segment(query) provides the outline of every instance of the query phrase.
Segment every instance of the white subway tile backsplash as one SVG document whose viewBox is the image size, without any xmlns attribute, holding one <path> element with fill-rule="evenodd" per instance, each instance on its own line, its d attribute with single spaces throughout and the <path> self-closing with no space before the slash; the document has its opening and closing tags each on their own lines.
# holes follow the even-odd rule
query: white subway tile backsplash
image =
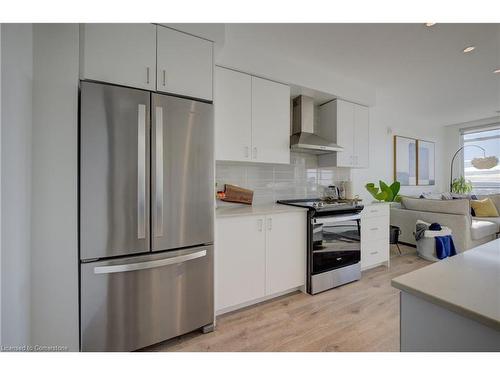
<svg viewBox="0 0 500 375">
<path fill-rule="evenodd" d="M 234 184 L 254 191 L 254 205 L 273 203 L 279 199 L 296 199 L 322 196 L 324 187 L 345 180 L 350 180 L 350 168 L 319 168 L 316 155 L 301 153 L 291 153 L 291 161 L 290 165 L 276 164 L 257 164 L 217 161 L 216 166 L 216 181 L 218 190 L 222 190 L 224 184 Z"/>
</svg>

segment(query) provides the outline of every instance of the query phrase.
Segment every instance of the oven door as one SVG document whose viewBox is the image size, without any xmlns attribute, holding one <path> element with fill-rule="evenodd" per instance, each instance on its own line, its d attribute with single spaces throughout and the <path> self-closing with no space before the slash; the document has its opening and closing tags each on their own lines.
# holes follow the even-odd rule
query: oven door
<svg viewBox="0 0 500 375">
<path fill-rule="evenodd" d="M 312 218 L 313 233 L 312 240 L 312 275 L 313 275 L 354 264 L 360 262 L 360 214 L 351 214 L 326 217 Z"/>
</svg>

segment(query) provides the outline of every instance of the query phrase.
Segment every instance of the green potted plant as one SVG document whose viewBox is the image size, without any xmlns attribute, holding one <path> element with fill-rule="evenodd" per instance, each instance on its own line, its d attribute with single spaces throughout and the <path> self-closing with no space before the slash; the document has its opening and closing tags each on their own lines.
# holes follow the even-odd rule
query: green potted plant
<svg viewBox="0 0 500 375">
<path fill-rule="evenodd" d="M 396 181 L 391 184 L 390 186 L 381 180 L 379 182 L 379 186 L 377 186 L 373 183 L 368 183 L 364 186 L 370 194 L 377 200 L 381 202 L 400 202 L 400 198 L 399 194 L 400 188 L 400 182 Z"/>
<path fill-rule="evenodd" d="M 452 183 L 452 187 L 451 191 L 452 193 L 463 194 L 467 194 L 471 192 L 473 188 L 470 180 L 466 180 L 463 176 L 458 177 L 460 178 L 455 178 Z"/>
</svg>

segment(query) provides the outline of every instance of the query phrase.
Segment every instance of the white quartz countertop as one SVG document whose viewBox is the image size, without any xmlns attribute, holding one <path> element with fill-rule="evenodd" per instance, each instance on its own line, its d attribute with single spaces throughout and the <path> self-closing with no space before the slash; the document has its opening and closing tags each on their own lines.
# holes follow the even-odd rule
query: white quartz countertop
<svg viewBox="0 0 500 375">
<path fill-rule="evenodd" d="M 228 206 L 220 207 L 216 208 L 216 218 L 237 216 L 254 215 L 262 215 L 283 213 L 292 212 L 307 212 L 307 209 L 293 206 L 278 204 L 270 204 L 266 205 L 246 205 Z"/>
<path fill-rule="evenodd" d="M 500 331 L 500 238 L 488 243 L 420 269 L 398 277 L 392 280 L 392 286 L 462 315 L 480 322 Z"/>
</svg>

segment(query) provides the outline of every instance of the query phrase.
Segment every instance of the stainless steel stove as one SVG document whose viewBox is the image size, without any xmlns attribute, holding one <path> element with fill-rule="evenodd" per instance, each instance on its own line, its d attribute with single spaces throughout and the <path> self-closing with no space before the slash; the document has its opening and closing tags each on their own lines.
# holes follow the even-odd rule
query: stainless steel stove
<svg viewBox="0 0 500 375">
<path fill-rule="evenodd" d="M 289 205 L 306 208 L 313 210 L 315 214 L 333 213 L 360 212 L 364 207 L 355 201 L 335 200 L 330 200 L 315 198 L 310 199 L 304 199 L 282 200 L 278 200 L 277 203 L 282 204 Z"/>
<path fill-rule="evenodd" d="M 361 213 L 363 206 L 354 201 L 343 201 L 314 199 L 298 199 L 294 200 L 278 200 L 276 203 L 308 208 L 308 217 L 307 224 L 308 228 L 307 263 L 307 293 L 314 294 L 357 280 L 361 279 L 360 258 L 360 247 Z"/>
</svg>

